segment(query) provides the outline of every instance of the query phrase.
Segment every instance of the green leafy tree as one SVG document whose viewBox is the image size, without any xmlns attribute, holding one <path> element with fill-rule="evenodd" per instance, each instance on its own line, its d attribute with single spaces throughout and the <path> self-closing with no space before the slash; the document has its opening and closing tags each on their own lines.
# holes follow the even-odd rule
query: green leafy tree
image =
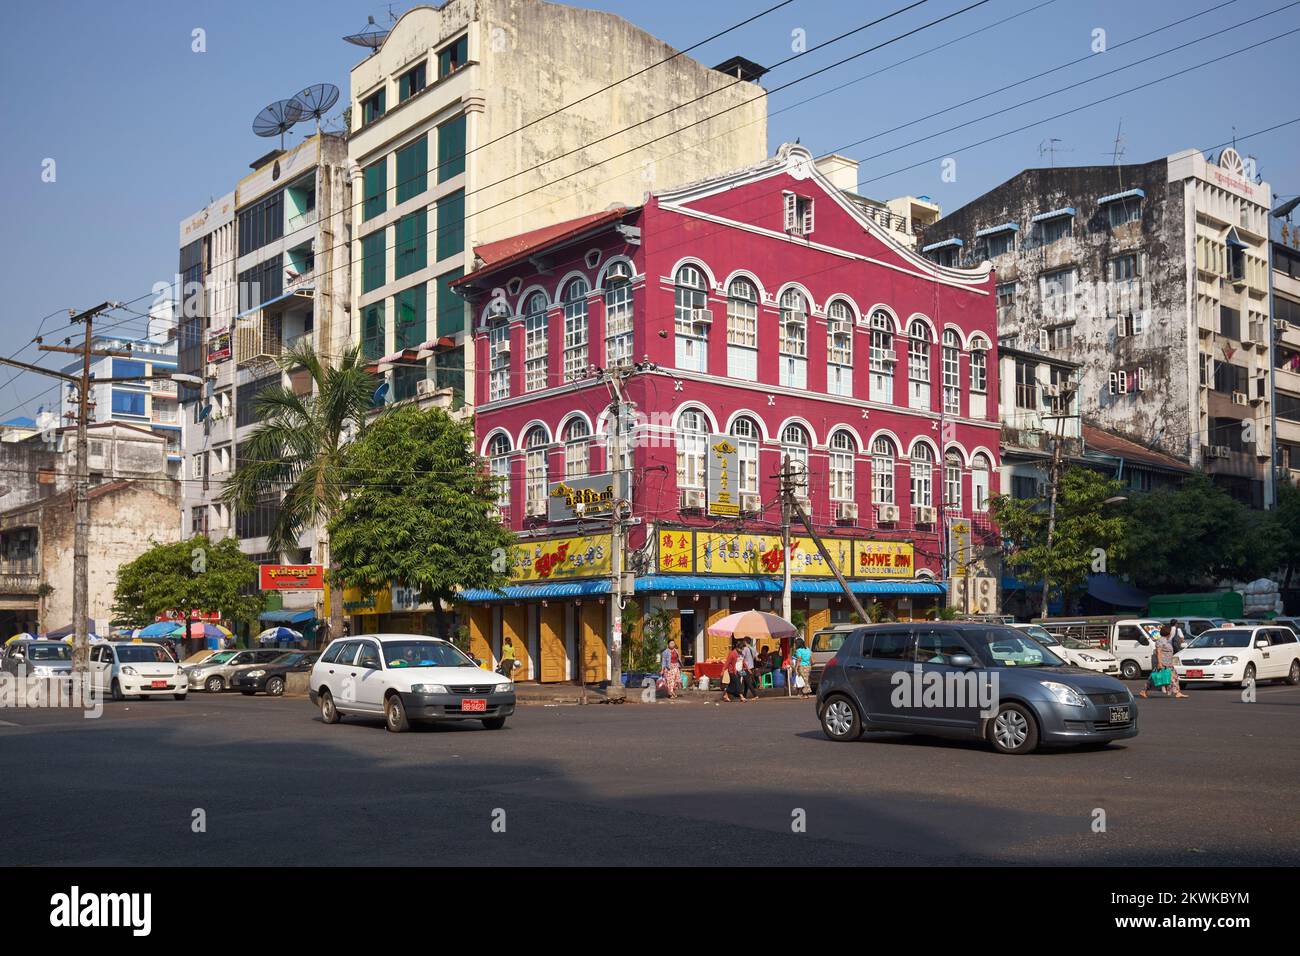
<svg viewBox="0 0 1300 956">
<path fill-rule="evenodd" d="M 1274 532 L 1277 548 L 1277 562 L 1283 576 L 1283 588 L 1291 588 L 1295 576 L 1300 570 L 1300 486 L 1292 482 L 1280 482 L 1277 491 L 1277 505 L 1271 514 L 1275 523 Z"/>
<path fill-rule="evenodd" d="M 1012 548 L 1005 562 L 1023 577 L 1035 581 L 1048 581 L 1048 586 L 1066 593 L 1081 587 L 1094 569 L 1115 570 L 1111 565 L 1125 554 L 1127 521 L 1122 512 L 1105 503 L 1122 492 L 1119 483 L 1093 470 L 1073 467 L 1064 471 L 1059 478 L 1052 545 L 1048 546 L 1049 505 L 1045 498 L 1018 499 L 1003 495 L 995 497 L 991 503 L 992 514 Z"/>
<path fill-rule="evenodd" d="M 140 628 L 151 623 L 164 611 L 199 609 L 219 612 L 226 621 L 254 623 L 261 608 L 261 599 L 248 591 L 257 580 L 258 566 L 242 552 L 234 539 L 228 538 L 214 544 L 206 536 L 197 536 L 189 540 L 168 544 L 156 544 L 137 558 L 119 568 L 113 610 L 115 624 Z"/>
<path fill-rule="evenodd" d="M 508 556 L 515 539 L 495 516 L 496 484 L 472 449 L 473 431 L 468 423 L 455 420 L 439 409 L 424 410 L 402 405 L 373 422 L 352 447 L 346 471 L 350 493 L 328 525 L 338 578 L 342 584 L 372 591 L 394 583 L 417 590 L 421 600 L 435 604 L 439 635 L 446 636 L 449 623 L 443 604 L 450 605 L 462 588 L 499 588 L 507 582 Z"/>
<path fill-rule="evenodd" d="M 278 385 L 264 390 L 254 399 L 261 421 L 240 450 L 236 470 L 223 489 L 222 498 L 238 511 L 249 512 L 262 501 L 280 499 L 275 521 L 269 537 L 270 548 L 276 552 L 293 551 L 302 532 L 315 528 L 320 560 L 328 569 L 331 586 L 337 585 L 337 564 L 333 557 L 328 529 L 341 508 L 347 487 L 346 472 L 353 438 L 363 433 L 377 380 L 365 370 L 359 346 L 346 350 L 334 365 L 325 367 L 309 344 L 303 344 L 280 357 L 283 370 L 306 369 L 314 389 L 306 395 Z M 342 599 L 330 601 L 330 635 L 342 634 L 343 612 Z"/>
</svg>

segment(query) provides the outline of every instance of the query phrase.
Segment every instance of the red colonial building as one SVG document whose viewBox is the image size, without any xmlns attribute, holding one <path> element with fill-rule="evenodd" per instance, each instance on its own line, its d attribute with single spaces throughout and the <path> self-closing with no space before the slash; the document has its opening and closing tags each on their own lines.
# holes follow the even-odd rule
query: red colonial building
<svg viewBox="0 0 1300 956">
<path fill-rule="evenodd" d="M 611 209 L 478 248 L 479 266 L 457 284 L 470 303 L 476 346 L 474 401 L 478 449 L 501 479 L 500 511 L 522 544 L 505 593 L 466 592 L 473 642 L 482 656 L 497 655 L 508 636 L 530 679 L 599 681 L 609 678 L 611 540 L 608 502 L 616 486 L 607 445 L 614 391 L 605 372 L 641 363 L 624 375 L 624 472 L 632 518 L 623 567 L 635 573 L 635 595 L 644 615 L 665 609 L 689 659 L 715 658 L 722 646 L 704 634 L 708 622 L 738 609 L 781 606 L 780 473 L 786 455 L 799 475 L 806 510 L 853 589 L 905 619 L 934 609 L 953 580 L 970 587 L 971 530 L 987 529 L 987 500 L 997 492 L 999 426 L 994 279 L 990 268 L 957 270 L 928 261 L 879 225 L 861 199 L 834 187 L 803 147 L 788 145 L 762 164 L 651 196 L 642 207 Z M 796 521 L 792 555 L 793 607 L 811 630 L 849 614 L 832 572 Z"/>
</svg>

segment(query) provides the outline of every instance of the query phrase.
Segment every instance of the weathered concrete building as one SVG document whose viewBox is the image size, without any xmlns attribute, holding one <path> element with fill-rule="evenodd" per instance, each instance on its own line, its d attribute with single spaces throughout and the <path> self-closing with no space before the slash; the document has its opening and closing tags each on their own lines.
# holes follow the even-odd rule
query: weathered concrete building
<svg viewBox="0 0 1300 956">
<path fill-rule="evenodd" d="M 0 445 L 0 467 L 8 477 L 0 490 L 0 629 L 6 636 L 23 630 L 38 633 L 72 624 L 74 525 L 72 490 L 75 456 L 73 430 L 65 428 L 50 434 Z M 89 571 L 90 616 L 98 633 L 106 633 L 110 620 L 118 569 L 156 544 L 178 539 L 175 514 L 179 504 L 179 483 L 168 472 L 167 439 L 143 426 L 108 422 L 91 424 L 89 446 L 91 532 Z"/>
<path fill-rule="evenodd" d="M 472 398 L 473 351 L 463 302 L 452 290 L 452 283 L 474 267 L 473 248 L 615 204 L 638 205 L 648 192 L 761 161 L 767 156 L 765 96 L 754 81 L 763 69 L 738 57 L 711 70 L 614 14 L 533 0 L 450 0 L 439 7 L 417 6 L 398 19 L 377 51 L 352 69 L 349 151 L 358 206 L 353 252 L 357 334 L 372 359 L 411 348 L 420 358 L 384 364 L 396 399 L 418 397 L 456 408 Z"/>
<path fill-rule="evenodd" d="M 1003 345 L 1078 363 L 1080 415 L 1105 429 L 1207 472 L 1230 493 L 1258 507 L 1272 501 L 1269 365 L 1270 324 L 1267 273 L 1267 184 L 1254 182 L 1238 152 L 1226 148 L 1213 164 L 1194 149 L 1145 164 L 1027 170 L 933 224 L 926 232 L 923 252 L 943 264 L 993 262 L 998 278 L 999 339 Z"/>
</svg>

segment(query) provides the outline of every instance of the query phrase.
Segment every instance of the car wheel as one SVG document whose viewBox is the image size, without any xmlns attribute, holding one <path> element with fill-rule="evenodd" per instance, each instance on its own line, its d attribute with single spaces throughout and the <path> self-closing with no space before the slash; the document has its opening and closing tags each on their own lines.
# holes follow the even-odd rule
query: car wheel
<svg viewBox="0 0 1300 956">
<path fill-rule="evenodd" d="M 221 693 L 224 688 L 224 680 L 219 676 L 213 676 L 208 679 L 205 684 L 205 689 L 210 693 Z"/>
<path fill-rule="evenodd" d="M 174 695 L 174 699 L 182 701 L 187 699 L 187 693 L 179 693 Z"/>
<path fill-rule="evenodd" d="M 340 716 L 333 701 L 332 696 L 328 690 L 322 690 L 320 694 L 320 710 L 323 723 L 328 724 L 335 724 L 339 722 Z"/>
<path fill-rule="evenodd" d="M 862 735 L 862 723 L 856 707 L 847 697 L 837 695 L 826 701 L 821 713 L 821 722 L 824 734 L 831 740 L 839 742 L 854 740 Z"/>
<path fill-rule="evenodd" d="M 1248 663 L 1244 671 L 1241 686 L 1242 688 L 1255 681 L 1256 675 L 1256 669 L 1254 663 Z"/>
<path fill-rule="evenodd" d="M 1035 719 L 1032 713 L 1020 704 L 1007 703 L 1002 705 L 989 725 L 989 740 L 998 752 L 1010 754 L 1026 754 L 1036 749 L 1038 742 L 1038 731 Z"/>
<path fill-rule="evenodd" d="M 498 730 L 503 728 L 506 723 L 506 717 L 496 717 L 494 718 L 486 718 L 481 721 L 485 729 L 492 730 Z"/>
<path fill-rule="evenodd" d="M 114 701 L 125 701 L 125 696 L 117 679 L 113 679 L 111 685 L 111 696 Z"/>
<path fill-rule="evenodd" d="M 1136 661 L 1126 660 L 1121 665 L 1121 677 L 1125 680 L 1138 680 L 1141 676 L 1141 669 Z"/>
<path fill-rule="evenodd" d="M 266 691 L 269 696 L 279 696 L 283 695 L 285 688 L 285 682 L 283 678 L 279 677 L 271 677 L 266 684 Z"/>
<path fill-rule="evenodd" d="M 1300 659 L 1295 659 L 1292 663 L 1285 682 L 1293 686 L 1300 685 Z"/>
<path fill-rule="evenodd" d="M 399 733 L 409 730 L 409 723 L 400 694 L 393 693 L 386 698 L 384 706 L 386 722 L 386 727 L 390 732 Z"/>
</svg>

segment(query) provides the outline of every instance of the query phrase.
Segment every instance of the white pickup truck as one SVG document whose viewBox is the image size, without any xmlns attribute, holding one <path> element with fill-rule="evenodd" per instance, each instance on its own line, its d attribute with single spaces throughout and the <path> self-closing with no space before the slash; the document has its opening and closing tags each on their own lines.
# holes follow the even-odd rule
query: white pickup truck
<svg viewBox="0 0 1300 956">
<path fill-rule="evenodd" d="M 1121 679 L 1137 680 L 1151 671 L 1155 645 L 1148 635 L 1150 627 L 1159 627 L 1162 622 L 1150 617 L 1128 618 L 1104 618 L 1079 616 L 1042 619 L 1034 622 L 1058 638 L 1069 637 L 1110 652 L 1119 662 Z"/>
</svg>

